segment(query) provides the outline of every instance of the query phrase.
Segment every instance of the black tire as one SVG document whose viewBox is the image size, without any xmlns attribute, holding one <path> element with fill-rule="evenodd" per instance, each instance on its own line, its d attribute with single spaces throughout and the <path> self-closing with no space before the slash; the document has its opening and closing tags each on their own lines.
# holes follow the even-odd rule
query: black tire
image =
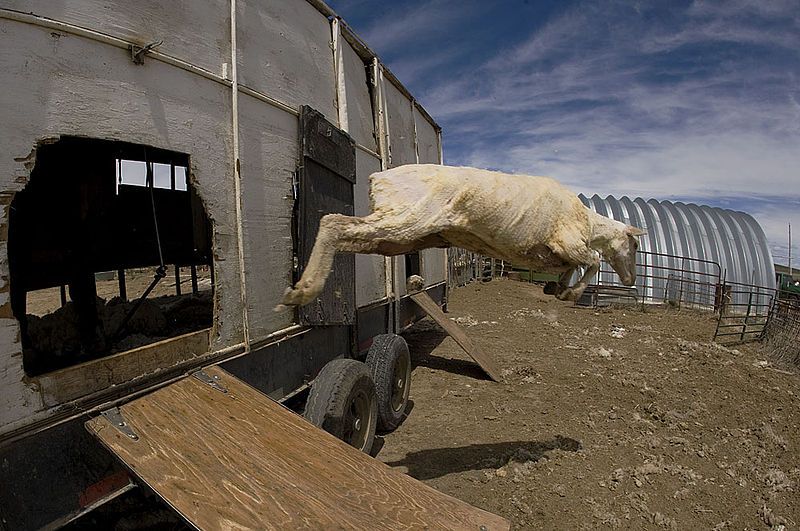
<svg viewBox="0 0 800 531">
<path fill-rule="evenodd" d="M 366 364 L 370 368 L 376 389 L 378 408 L 378 419 L 377 426 L 379 431 L 388 432 L 397 428 L 404 419 L 411 386 L 411 360 L 409 351 L 406 341 L 400 336 L 393 334 L 382 334 L 374 337 L 366 359 Z"/>
<path fill-rule="evenodd" d="M 312 384 L 304 414 L 305 418 L 314 424 L 354 447 L 366 453 L 371 451 L 375 436 L 377 417 L 377 400 L 375 386 L 369 369 L 364 363 L 351 359 L 336 359 L 326 364 Z"/>
</svg>

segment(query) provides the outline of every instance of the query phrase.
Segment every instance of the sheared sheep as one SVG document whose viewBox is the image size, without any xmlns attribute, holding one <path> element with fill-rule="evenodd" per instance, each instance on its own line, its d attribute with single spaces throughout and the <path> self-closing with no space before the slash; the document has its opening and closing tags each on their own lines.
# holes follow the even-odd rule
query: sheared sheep
<svg viewBox="0 0 800 531">
<path fill-rule="evenodd" d="M 284 305 L 305 305 L 317 297 L 322 291 L 336 252 L 349 252 L 392 256 L 434 247 L 458 247 L 544 272 L 560 273 L 558 284 L 549 286 L 547 291 L 562 300 L 577 300 L 599 268 L 601 254 L 609 262 L 625 285 L 633 285 L 636 277 L 635 256 L 642 230 L 597 214 L 584 206 L 576 195 L 551 178 L 509 174 L 466 167 L 412 164 L 376 173 L 370 176 L 372 213 L 363 218 L 331 213 L 323 217 L 311 255 L 300 280 L 287 291 L 282 301 Z M 579 266 L 587 267 L 582 277 L 572 288 L 567 283 Z"/>
</svg>

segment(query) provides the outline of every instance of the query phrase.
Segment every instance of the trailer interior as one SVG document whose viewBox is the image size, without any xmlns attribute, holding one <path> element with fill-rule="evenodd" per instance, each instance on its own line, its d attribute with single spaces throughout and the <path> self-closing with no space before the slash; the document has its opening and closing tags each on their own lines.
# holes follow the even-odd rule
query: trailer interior
<svg viewBox="0 0 800 531">
<path fill-rule="evenodd" d="M 26 187 L 15 195 L 10 210 L 8 245 L 12 310 L 20 324 L 24 371 L 31 377 L 213 326 L 213 276 L 210 221 L 191 182 L 189 155 L 129 143 L 76 137 L 63 137 L 37 147 L 35 164 Z"/>
</svg>

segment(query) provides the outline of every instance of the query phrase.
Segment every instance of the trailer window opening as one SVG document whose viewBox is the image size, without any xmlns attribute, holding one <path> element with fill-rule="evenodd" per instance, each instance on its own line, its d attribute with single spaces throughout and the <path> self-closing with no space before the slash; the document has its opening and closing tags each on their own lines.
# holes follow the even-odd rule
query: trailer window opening
<svg viewBox="0 0 800 531">
<path fill-rule="evenodd" d="M 212 235 L 211 224 L 198 193 L 189 181 L 189 155 L 123 142 L 62 136 L 57 142 L 39 145 L 28 185 L 12 199 L 9 217 L 8 253 L 12 312 L 19 323 L 25 373 L 33 376 L 212 327 L 214 279 L 211 245 Z"/>
<path fill-rule="evenodd" d="M 117 158 L 115 162 L 116 180 L 117 184 L 116 191 L 118 195 L 121 186 L 131 186 L 148 187 L 147 170 L 149 165 L 153 180 L 153 188 L 177 191 L 188 191 L 187 172 L 187 167 L 180 165 L 122 159 Z"/>
</svg>

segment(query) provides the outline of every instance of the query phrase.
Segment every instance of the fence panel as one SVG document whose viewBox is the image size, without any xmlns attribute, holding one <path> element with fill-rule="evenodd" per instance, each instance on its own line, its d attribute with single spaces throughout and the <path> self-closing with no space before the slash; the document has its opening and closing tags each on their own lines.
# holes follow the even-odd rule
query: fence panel
<svg viewBox="0 0 800 531">
<path fill-rule="evenodd" d="M 791 299 L 778 299 L 772 307 L 768 321 L 763 330 L 762 338 L 766 346 L 778 360 L 796 366 L 800 366 L 800 299 L 793 298 Z"/>
</svg>

